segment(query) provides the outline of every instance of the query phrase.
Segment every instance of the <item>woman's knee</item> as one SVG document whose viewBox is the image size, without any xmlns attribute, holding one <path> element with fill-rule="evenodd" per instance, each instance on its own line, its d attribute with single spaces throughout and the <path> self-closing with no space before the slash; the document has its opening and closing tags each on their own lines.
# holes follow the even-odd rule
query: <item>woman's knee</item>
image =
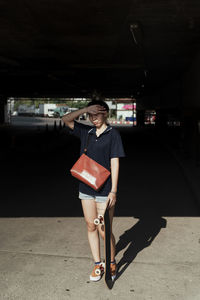
<svg viewBox="0 0 200 300">
<path fill-rule="evenodd" d="M 86 221 L 87 227 L 88 232 L 93 232 L 97 229 L 96 225 L 92 222 Z"/>
</svg>

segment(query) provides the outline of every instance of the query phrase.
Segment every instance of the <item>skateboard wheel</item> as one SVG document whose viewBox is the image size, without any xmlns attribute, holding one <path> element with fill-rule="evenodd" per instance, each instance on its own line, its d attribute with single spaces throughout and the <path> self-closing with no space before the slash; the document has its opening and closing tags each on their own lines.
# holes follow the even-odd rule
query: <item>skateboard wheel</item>
<svg viewBox="0 0 200 300">
<path fill-rule="evenodd" d="M 100 220 L 99 219 L 95 219 L 94 222 L 95 225 L 99 225 L 100 224 Z"/>
<path fill-rule="evenodd" d="M 105 267 L 105 262 L 101 262 L 101 267 L 104 271 Z"/>
<path fill-rule="evenodd" d="M 96 269 L 95 272 L 96 275 L 101 275 L 101 270 L 100 269 Z"/>
<path fill-rule="evenodd" d="M 101 224 L 104 225 L 104 222 L 103 215 L 99 215 L 98 217 L 99 219 Z"/>
</svg>

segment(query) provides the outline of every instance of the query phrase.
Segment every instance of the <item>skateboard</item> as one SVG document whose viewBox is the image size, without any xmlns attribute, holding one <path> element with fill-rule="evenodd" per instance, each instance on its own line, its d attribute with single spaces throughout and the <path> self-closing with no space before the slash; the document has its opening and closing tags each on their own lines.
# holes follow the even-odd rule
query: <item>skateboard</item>
<svg viewBox="0 0 200 300">
<path fill-rule="evenodd" d="M 108 202 L 104 215 L 104 235 L 105 233 L 104 241 L 104 245 L 105 263 L 105 267 L 104 274 L 105 272 L 104 278 L 106 285 L 110 290 L 113 287 L 113 283 L 110 271 L 111 254 L 110 237 L 110 222 L 109 211 L 109 207 L 108 209 L 109 202 Z"/>
<path fill-rule="evenodd" d="M 98 215 L 98 219 L 97 217 L 94 221 L 95 226 L 100 224 L 104 225 L 104 235 L 105 233 L 104 241 L 104 250 L 105 264 L 103 264 L 104 268 L 104 278 L 106 286 L 110 289 L 112 288 L 113 284 L 113 283 L 110 271 L 111 252 L 110 241 L 110 224 L 109 209 L 108 207 L 109 203 L 108 203 L 105 210 L 104 215 Z M 97 275 L 99 275 L 98 273 Z"/>
</svg>

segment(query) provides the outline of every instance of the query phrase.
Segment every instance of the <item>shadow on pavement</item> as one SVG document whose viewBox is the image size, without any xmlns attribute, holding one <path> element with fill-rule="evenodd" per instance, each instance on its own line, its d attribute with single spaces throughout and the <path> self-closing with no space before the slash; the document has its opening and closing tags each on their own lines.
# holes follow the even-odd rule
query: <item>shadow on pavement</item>
<svg viewBox="0 0 200 300">
<path fill-rule="evenodd" d="M 151 244 L 162 228 L 166 228 L 167 221 L 163 218 L 158 216 L 150 217 L 140 217 L 138 222 L 133 226 L 127 230 L 120 236 L 119 240 L 116 245 L 116 255 L 123 250 L 128 246 L 122 257 L 118 263 L 117 268 L 118 269 L 117 274 L 116 280 L 125 272 L 128 267 L 133 261 L 136 258 L 137 254 L 145 248 L 151 245 Z"/>
</svg>

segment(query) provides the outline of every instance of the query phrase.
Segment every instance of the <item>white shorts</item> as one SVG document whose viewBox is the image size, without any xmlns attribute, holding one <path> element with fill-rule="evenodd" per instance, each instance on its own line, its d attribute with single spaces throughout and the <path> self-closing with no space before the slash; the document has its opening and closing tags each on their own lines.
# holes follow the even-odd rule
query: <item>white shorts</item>
<svg viewBox="0 0 200 300">
<path fill-rule="evenodd" d="M 106 196 L 101 196 L 89 195 L 79 192 L 79 199 L 84 200 L 95 200 L 95 202 L 105 203 L 107 201 L 108 197 Z"/>
</svg>

